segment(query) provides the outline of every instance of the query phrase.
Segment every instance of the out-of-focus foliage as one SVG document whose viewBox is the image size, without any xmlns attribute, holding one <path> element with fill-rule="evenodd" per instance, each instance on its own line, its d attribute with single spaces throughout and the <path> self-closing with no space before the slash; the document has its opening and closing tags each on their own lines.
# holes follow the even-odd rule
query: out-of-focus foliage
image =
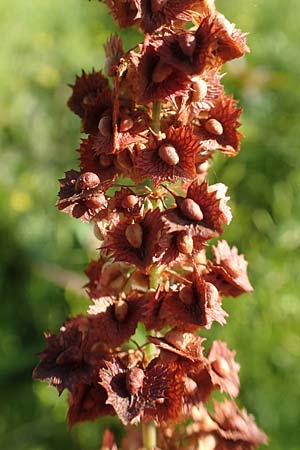
<svg viewBox="0 0 300 450">
<path fill-rule="evenodd" d="M 0 22 L 2 42 L 0 48 L 0 231 L 1 259 L 0 278 L 1 294 L 0 369 L 1 385 L 0 446 L 2 450 L 90 450 L 99 448 L 101 430 L 109 423 L 116 430 L 119 422 L 110 419 L 77 426 L 68 434 L 65 423 L 66 401 L 58 398 L 55 390 L 31 379 L 31 371 L 37 360 L 36 353 L 44 348 L 42 333 L 47 329 L 56 330 L 67 317 L 85 308 L 87 303 L 79 294 L 83 282 L 82 270 L 97 246 L 90 228 L 56 211 L 53 205 L 56 199 L 57 179 L 77 163 L 74 150 L 79 144 L 79 122 L 64 106 L 70 91 L 67 86 L 81 69 L 101 68 L 103 64 L 102 43 L 116 28 L 103 5 L 83 0 L 5 0 L 0 3 Z M 300 261 L 300 164 L 299 139 L 300 93 L 299 89 L 300 65 L 299 31 L 300 7 L 298 0 L 217 0 L 217 7 L 241 28 L 250 32 L 248 41 L 252 51 L 246 58 L 227 65 L 225 81 L 228 92 L 234 91 L 245 110 L 243 117 L 245 139 L 239 156 L 234 159 L 217 158 L 210 177 L 214 181 L 221 181 L 229 185 L 234 218 L 225 235 L 229 242 L 236 245 L 247 255 L 251 280 L 255 288 L 254 294 L 237 299 L 226 299 L 224 303 L 230 314 L 227 327 L 213 326 L 213 336 L 227 339 L 230 346 L 237 349 L 242 383 L 241 401 L 257 418 L 259 424 L 271 437 L 271 450 L 300 450 L 299 422 L 300 412 L 300 287 L 299 283 Z M 135 30 L 121 32 L 127 49 L 139 41 L 139 35 Z"/>
</svg>

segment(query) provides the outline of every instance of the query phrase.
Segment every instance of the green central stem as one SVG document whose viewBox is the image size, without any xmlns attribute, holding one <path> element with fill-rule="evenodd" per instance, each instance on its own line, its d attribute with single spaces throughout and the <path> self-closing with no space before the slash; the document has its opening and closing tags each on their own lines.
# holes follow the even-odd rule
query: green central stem
<svg viewBox="0 0 300 450">
<path fill-rule="evenodd" d="M 152 420 L 151 422 L 142 424 L 143 445 L 146 450 L 153 450 L 156 448 L 157 442 L 156 428 L 155 424 Z"/>
<path fill-rule="evenodd" d="M 143 447 L 147 450 L 155 450 L 157 445 L 157 432 L 155 422 L 151 421 L 147 423 L 142 423 Z M 160 122 L 161 106 L 161 102 L 153 102 L 152 111 L 152 116 L 151 127 L 154 132 L 157 133 L 160 131 Z M 149 287 L 156 290 L 159 284 L 159 278 L 160 273 L 157 267 L 153 267 L 149 275 Z M 150 344 L 147 353 L 147 357 L 151 360 L 155 356 L 155 352 L 156 348 L 153 344 Z"/>
<path fill-rule="evenodd" d="M 155 422 L 151 421 L 152 422 L 144 423 L 142 425 L 143 447 L 147 450 L 152 450 L 156 449 L 157 441 L 157 432 Z M 155 265 L 150 272 L 149 277 L 149 285 L 150 289 L 154 289 L 156 290 L 159 284 L 160 274 L 158 269 Z M 156 354 L 156 345 L 149 343 L 147 350 L 147 358 L 150 362 Z M 155 332 L 150 332 L 151 335 Z"/>
<path fill-rule="evenodd" d="M 152 118 L 151 127 L 155 133 L 158 133 L 160 130 L 160 122 L 161 106 L 161 102 L 157 101 L 158 102 L 153 102 L 152 111 Z"/>
<path fill-rule="evenodd" d="M 151 270 L 149 274 L 149 285 L 150 289 L 152 289 L 156 290 L 159 284 L 160 276 L 160 272 L 157 266 L 154 266 Z"/>
</svg>

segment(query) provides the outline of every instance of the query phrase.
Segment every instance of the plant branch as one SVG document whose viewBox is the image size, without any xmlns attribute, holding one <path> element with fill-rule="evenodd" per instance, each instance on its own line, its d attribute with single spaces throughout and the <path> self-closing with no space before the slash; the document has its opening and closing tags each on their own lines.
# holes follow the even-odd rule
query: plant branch
<svg viewBox="0 0 300 450">
<path fill-rule="evenodd" d="M 158 133 L 160 130 L 160 120 L 161 106 L 161 102 L 157 101 L 158 102 L 153 102 L 152 111 L 152 118 L 151 127 L 155 133 Z"/>
</svg>

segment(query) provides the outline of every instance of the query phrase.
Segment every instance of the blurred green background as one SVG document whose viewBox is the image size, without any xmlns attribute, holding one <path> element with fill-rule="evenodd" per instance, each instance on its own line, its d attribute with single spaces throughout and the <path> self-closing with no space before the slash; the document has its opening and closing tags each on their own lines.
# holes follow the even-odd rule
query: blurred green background
<svg viewBox="0 0 300 450">
<path fill-rule="evenodd" d="M 54 208 L 58 186 L 57 180 L 67 170 L 76 166 L 76 149 L 79 143 L 79 121 L 67 110 L 66 103 L 70 90 L 67 86 L 81 70 L 101 69 L 103 62 L 102 43 L 116 28 L 103 4 L 81 0 L 2 0 L 0 4 L 1 43 L 0 48 L 0 275 L 1 296 L 0 367 L 1 386 L 0 450 L 93 450 L 99 448 L 101 431 L 107 420 L 76 426 L 69 434 L 65 425 L 66 407 L 65 394 L 59 399 L 55 390 L 42 383 L 31 381 L 31 371 L 37 360 L 37 352 L 44 348 L 43 331 L 48 329 L 57 330 L 68 315 L 84 309 L 87 304 L 78 293 L 83 281 L 82 270 L 93 255 L 97 244 L 93 239 L 90 226 L 71 219 Z M 249 261 L 250 278 L 255 288 L 254 294 L 235 299 L 225 299 L 224 304 L 230 315 L 227 327 L 213 326 L 213 336 L 227 339 L 230 347 L 237 349 L 237 358 L 241 365 L 241 401 L 256 417 L 259 424 L 270 436 L 270 450 L 300 450 L 300 250 L 300 151 L 299 147 L 300 99 L 299 81 L 300 73 L 300 0 L 217 0 L 217 6 L 228 18 L 249 34 L 250 53 L 246 58 L 227 65 L 224 81 L 228 92 L 234 92 L 245 110 L 242 120 L 245 136 L 240 154 L 236 159 L 217 158 L 210 180 L 228 183 L 234 220 L 224 235 L 230 243 L 238 245 Z M 137 31 L 128 30 L 122 33 L 126 49 L 139 40 Z"/>
</svg>

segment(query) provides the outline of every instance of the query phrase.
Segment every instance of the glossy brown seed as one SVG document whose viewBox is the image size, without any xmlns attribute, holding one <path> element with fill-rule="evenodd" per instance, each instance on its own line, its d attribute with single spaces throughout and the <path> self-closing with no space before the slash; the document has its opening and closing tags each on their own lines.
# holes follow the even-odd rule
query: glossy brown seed
<svg viewBox="0 0 300 450">
<path fill-rule="evenodd" d="M 224 358 L 220 357 L 218 358 L 212 362 L 212 367 L 216 373 L 220 376 L 225 378 L 226 377 L 230 374 L 230 367 L 228 363 Z"/>
<path fill-rule="evenodd" d="M 199 221 L 203 220 L 203 214 L 201 210 L 199 205 L 193 200 L 189 198 L 186 198 L 181 202 L 179 206 L 182 213 L 188 218 L 192 220 Z"/>
<path fill-rule="evenodd" d="M 184 33 L 179 36 L 179 44 L 182 51 L 185 55 L 191 57 L 193 54 L 195 50 L 196 46 L 196 40 L 194 35 L 190 33 Z"/>
<path fill-rule="evenodd" d="M 98 175 L 92 172 L 86 172 L 81 174 L 78 178 L 76 182 L 75 188 L 77 192 L 79 192 L 83 190 L 87 190 L 96 188 L 100 183 L 100 179 L 99 179 Z"/>
<path fill-rule="evenodd" d="M 102 193 L 98 193 L 86 199 L 85 203 L 88 208 L 95 209 L 103 208 L 105 206 L 106 202 L 106 198 L 104 194 Z"/>
<path fill-rule="evenodd" d="M 190 305 L 193 303 L 194 299 L 194 295 L 193 290 L 191 286 L 186 286 L 182 288 L 179 293 L 179 297 L 182 303 L 183 303 L 186 305 Z"/>
<path fill-rule="evenodd" d="M 221 123 L 217 120 L 213 118 L 207 120 L 204 126 L 206 130 L 207 131 L 212 134 L 219 136 L 223 134 L 223 127 Z"/>
<path fill-rule="evenodd" d="M 123 198 L 121 204 L 123 208 L 133 208 L 138 202 L 138 197 L 136 195 L 130 194 Z"/>
<path fill-rule="evenodd" d="M 179 161 L 179 156 L 177 152 L 175 147 L 170 144 L 165 143 L 161 145 L 158 150 L 159 157 L 170 166 L 175 166 Z"/>
<path fill-rule="evenodd" d="M 143 230 L 141 225 L 137 223 L 132 224 L 128 225 L 125 231 L 125 235 L 127 240 L 131 246 L 137 249 L 141 247 L 143 240 Z"/>
<path fill-rule="evenodd" d="M 172 67 L 160 61 L 158 61 L 152 73 L 152 81 L 155 83 L 160 83 L 167 79 L 171 74 L 173 71 Z"/>
<path fill-rule="evenodd" d="M 176 240 L 177 247 L 180 253 L 182 253 L 186 255 L 191 255 L 193 251 L 193 238 L 189 234 L 183 233 L 185 234 L 179 234 Z"/>
<path fill-rule="evenodd" d="M 120 322 L 122 322 L 126 317 L 128 313 L 128 305 L 126 301 L 121 299 L 114 305 L 114 312 L 116 319 Z"/>
<path fill-rule="evenodd" d="M 134 123 L 133 121 L 130 117 L 128 118 L 121 119 L 120 125 L 119 127 L 119 131 L 123 133 L 128 131 L 133 128 Z"/>
<path fill-rule="evenodd" d="M 111 136 L 112 132 L 112 124 L 111 117 L 109 116 L 103 116 L 100 120 L 98 126 L 98 128 L 100 132 L 103 136 L 107 137 Z"/>
<path fill-rule="evenodd" d="M 143 370 L 141 368 L 135 367 L 131 369 L 130 368 L 126 375 L 126 387 L 128 391 L 131 395 L 136 395 L 142 388 L 145 375 Z"/>
</svg>

